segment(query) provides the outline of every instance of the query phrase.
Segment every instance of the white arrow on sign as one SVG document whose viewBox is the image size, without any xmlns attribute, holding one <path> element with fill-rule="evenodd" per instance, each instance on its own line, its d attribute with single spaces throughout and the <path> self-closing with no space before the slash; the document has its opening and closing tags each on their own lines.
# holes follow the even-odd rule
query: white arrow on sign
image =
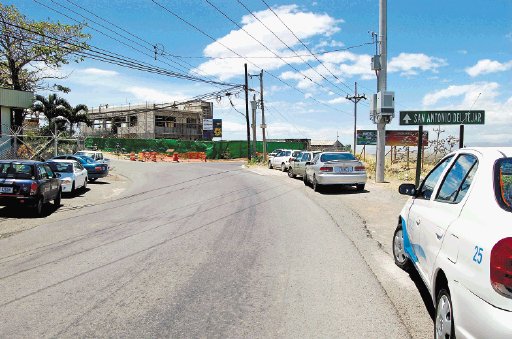
<svg viewBox="0 0 512 339">
<path fill-rule="evenodd" d="M 410 115 L 406 114 L 403 119 L 406 124 L 409 124 L 409 121 L 412 120 L 409 116 Z"/>
</svg>

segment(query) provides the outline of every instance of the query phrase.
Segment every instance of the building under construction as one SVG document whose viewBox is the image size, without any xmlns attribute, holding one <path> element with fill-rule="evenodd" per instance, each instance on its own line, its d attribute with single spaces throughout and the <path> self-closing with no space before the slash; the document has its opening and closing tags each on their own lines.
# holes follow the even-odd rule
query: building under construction
<svg viewBox="0 0 512 339">
<path fill-rule="evenodd" d="M 213 118 L 213 103 L 204 101 L 194 101 L 185 103 L 132 105 L 116 107 L 102 106 L 96 109 L 91 109 L 88 114 L 89 118 L 93 123 L 92 127 L 82 126 L 82 130 L 85 136 L 151 139 L 161 138 L 187 140 L 212 140 L 212 131 L 203 131 L 203 120 Z"/>
</svg>

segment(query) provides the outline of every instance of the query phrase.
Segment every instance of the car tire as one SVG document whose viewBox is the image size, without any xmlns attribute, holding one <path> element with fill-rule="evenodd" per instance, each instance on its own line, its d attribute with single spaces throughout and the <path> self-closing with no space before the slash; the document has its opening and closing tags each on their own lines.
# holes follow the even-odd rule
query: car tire
<svg viewBox="0 0 512 339">
<path fill-rule="evenodd" d="M 288 175 L 290 178 L 294 178 L 297 176 L 293 173 L 293 169 L 291 168 L 290 167 L 288 171 Z"/>
<path fill-rule="evenodd" d="M 313 189 L 315 192 L 319 192 L 321 188 L 321 186 L 317 181 L 316 176 L 313 176 L 313 181 L 312 183 Z"/>
<path fill-rule="evenodd" d="M 306 172 L 303 176 L 303 181 L 305 186 L 308 186 L 308 178 Z"/>
<path fill-rule="evenodd" d="M 409 258 L 406 254 L 404 246 L 403 233 L 402 226 L 400 223 L 396 228 L 394 233 L 392 245 L 392 250 L 395 264 L 399 267 L 405 271 L 409 270 L 411 266 L 411 262 Z"/>
<path fill-rule="evenodd" d="M 44 207 L 43 198 L 39 198 L 33 208 L 33 212 L 35 217 L 39 218 L 43 216 L 44 212 Z"/>
<path fill-rule="evenodd" d="M 365 187 L 365 184 L 357 184 L 356 186 L 356 190 L 359 191 L 364 191 Z"/>
<path fill-rule="evenodd" d="M 72 183 L 72 185 L 71 189 L 70 194 L 73 195 L 76 193 L 75 182 L 74 180 Z"/>
<path fill-rule="evenodd" d="M 54 204 L 56 208 L 60 207 L 61 203 L 61 197 L 62 193 L 60 189 L 59 189 L 58 193 L 54 200 Z"/>
<path fill-rule="evenodd" d="M 285 163 L 282 163 L 281 166 L 281 171 L 284 172 L 286 171 L 286 167 Z"/>
<path fill-rule="evenodd" d="M 436 299 L 435 313 L 434 334 L 434 338 L 455 338 L 455 331 L 453 315 L 453 305 L 451 299 L 450 293 L 447 287 L 440 290 Z"/>
<path fill-rule="evenodd" d="M 271 169 L 273 168 L 271 161 L 268 161 L 268 168 Z"/>
</svg>

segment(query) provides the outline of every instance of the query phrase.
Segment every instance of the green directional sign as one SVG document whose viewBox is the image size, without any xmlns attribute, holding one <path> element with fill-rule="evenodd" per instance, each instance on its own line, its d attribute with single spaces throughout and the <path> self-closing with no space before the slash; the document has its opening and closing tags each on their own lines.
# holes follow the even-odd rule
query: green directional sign
<svg viewBox="0 0 512 339">
<path fill-rule="evenodd" d="M 400 111 L 400 125 L 460 125 L 483 124 L 485 123 L 485 111 L 481 110 L 456 110 L 452 111 Z"/>
</svg>

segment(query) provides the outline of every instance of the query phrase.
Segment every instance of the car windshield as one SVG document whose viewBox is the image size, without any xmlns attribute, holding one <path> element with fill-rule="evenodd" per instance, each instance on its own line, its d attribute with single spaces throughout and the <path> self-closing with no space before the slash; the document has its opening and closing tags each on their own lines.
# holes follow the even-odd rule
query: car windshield
<svg viewBox="0 0 512 339">
<path fill-rule="evenodd" d="M 95 162 L 95 160 L 90 157 L 83 155 L 78 155 L 76 156 L 84 160 L 85 160 L 86 163 L 91 164 Z"/>
<path fill-rule="evenodd" d="M 504 209 L 512 212 L 512 158 L 505 158 L 498 161 L 495 166 L 495 189 L 496 197 L 501 207 Z"/>
<path fill-rule="evenodd" d="M 55 172 L 64 173 L 72 173 L 73 171 L 73 166 L 71 163 L 59 162 L 48 162 L 49 167 Z"/>
<path fill-rule="evenodd" d="M 81 156 L 86 156 L 91 157 L 95 154 L 92 152 L 78 151 L 80 152 L 76 152 L 75 154 Z"/>
<path fill-rule="evenodd" d="M 16 163 L 0 163 L 0 178 L 8 179 L 31 179 L 34 175 L 34 169 L 32 165 Z"/>
<path fill-rule="evenodd" d="M 299 151 L 294 151 L 292 155 L 294 157 L 299 157 L 301 154 L 301 152 Z"/>
<path fill-rule="evenodd" d="M 339 161 L 356 160 L 354 156 L 350 153 L 325 153 L 320 156 L 320 161 L 322 162 L 335 161 Z"/>
</svg>

